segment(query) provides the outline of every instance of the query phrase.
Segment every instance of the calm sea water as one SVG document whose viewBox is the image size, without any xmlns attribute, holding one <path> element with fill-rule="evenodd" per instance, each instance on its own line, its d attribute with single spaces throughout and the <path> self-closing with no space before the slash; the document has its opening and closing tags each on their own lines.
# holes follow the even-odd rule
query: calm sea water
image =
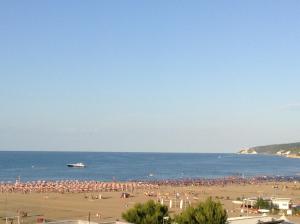
<svg viewBox="0 0 300 224">
<path fill-rule="evenodd" d="M 205 154 L 161 153 L 115 153 L 93 152 L 2 152 L 0 154 L 0 181 L 14 181 L 19 175 L 22 181 L 37 180 L 56 180 L 69 179 L 109 181 L 114 180 L 140 180 L 163 179 L 200 178 L 214 178 L 235 175 L 243 175 L 247 177 L 261 175 L 282 175 L 287 176 L 300 175 L 300 160 L 274 156 L 252 155 L 224 154 Z M 65 164 L 80 162 L 86 163 L 87 168 L 81 169 L 68 168 Z"/>
</svg>

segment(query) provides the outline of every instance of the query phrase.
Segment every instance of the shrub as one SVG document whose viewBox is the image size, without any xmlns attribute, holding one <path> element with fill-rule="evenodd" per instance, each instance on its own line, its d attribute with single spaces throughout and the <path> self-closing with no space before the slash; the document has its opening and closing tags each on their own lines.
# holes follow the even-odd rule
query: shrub
<svg viewBox="0 0 300 224">
<path fill-rule="evenodd" d="M 264 198 L 258 198 L 254 206 L 254 208 L 259 209 L 271 209 L 271 203 L 267 200 L 262 199 Z"/>
<path fill-rule="evenodd" d="M 169 216 L 168 215 L 168 207 L 154 202 L 155 201 L 151 200 L 143 204 L 139 203 L 135 205 L 135 206 L 124 213 L 123 212 L 122 216 L 127 222 L 130 222 L 136 224 L 159 224 L 163 223 L 163 217 Z M 164 223 L 168 223 L 169 221 L 164 219 Z"/>
<path fill-rule="evenodd" d="M 175 217 L 175 222 L 179 224 L 225 224 L 227 219 L 227 214 L 225 210 L 223 208 L 220 202 L 216 202 L 214 201 L 210 198 L 209 198 L 204 202 L 199 203 L 196 207 L 189 207 L 179 215 Z"/>
<path fill-rule="evenodd" d="M 273 204 L 273 203 L 268 200 L 264 200 L 263 198 L 258 198 L 257 202 L 255 203 L 254 208 L 259 209 L 268 209 L 270 210 L 272 214 L 278 214 L 279 212 L 278 206 Z"/>
<path fill-rule="evenodd" d="M 300 215 L 300 207 L 296 207 L 292 209 L 293 214 L 298 215 Z"/>
</svg>

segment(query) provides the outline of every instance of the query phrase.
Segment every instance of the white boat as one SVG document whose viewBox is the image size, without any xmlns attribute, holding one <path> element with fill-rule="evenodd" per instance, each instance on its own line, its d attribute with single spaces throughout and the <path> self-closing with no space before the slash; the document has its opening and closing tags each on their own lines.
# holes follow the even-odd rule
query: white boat
<svg viewBox="0 0 300 224">
<path fill-rule="evenodd" d="M 79 168 L 85 168 L 86 167 L 85 164 L 84 164 L 80 162 L 81 163 L 67 164 L 68 167 Z"/>
</svg>

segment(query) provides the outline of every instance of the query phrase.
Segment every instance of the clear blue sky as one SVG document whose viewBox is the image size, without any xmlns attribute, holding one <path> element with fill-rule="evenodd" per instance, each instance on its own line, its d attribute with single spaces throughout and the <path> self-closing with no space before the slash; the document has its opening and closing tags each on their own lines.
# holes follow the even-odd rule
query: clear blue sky
<svg viewBox="0 0 300 224">
<path fill-rule="evenodd" d="M 233 152 L 244 146 L 300 141 L 300 1 L 253 1 L 86 1 L 18 1 L 9 0 L 0 2 L 0 150 L 76 150 L 131 151 L 200 152 Z"/>
</svg>

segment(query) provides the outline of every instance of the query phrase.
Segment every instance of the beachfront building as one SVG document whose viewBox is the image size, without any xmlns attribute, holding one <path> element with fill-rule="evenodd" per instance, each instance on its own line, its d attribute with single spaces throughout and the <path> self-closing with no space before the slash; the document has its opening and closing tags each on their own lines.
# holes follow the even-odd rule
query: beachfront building
<svg viewBox="0 0 300 224">
<path fill-rule="evenodd" d="M 292 200 L 289 198 L 265 198 L 263 199 L 269 202 L 269 203 L 274 205 L 275 206 L 285 214 L 288 215 L 292 215 Z M 254 208 L 258 198 L 254 197 L 250 198 L 247 198 L 243 199 L 241 207 L 241 213 L 248 213 L 268 213 L 271 211 L 267 209 L 255 208 Z"/>
<path fill-rule="evenodd" d="M 291 198 L 278 198 L 272 197 L 274 198 L 263 198 L 263 199 L 268 201 L 274 205 L 278 207 L 279 210 L 286 210 L 291 209 L 292 205 L 292 201 Z M 250 197 L 252 198 L 247 198 L 243 199 L 243 203 L 242 207 L 249 208 L 253 208 L 255 205 L 258 199 L 257 197 Z"/>
<path fill-rule="evenodd" d="M 228 218 L 227 222 L 229 223 L 227 224 L 255 224 L 259 223 L 264 224 L 264 223 L 271 224 L 292 224 L 292 222 L 291 222 L 283 216 L 278 219 L 274 219 L 273 217 L 267 216 L 245 216 L 243 217 L 236 217 Z"/>
<path fill-rule="evenodd" d="M 251 198 L 247 198 L 243 199 L 243 207 L 253 208 L 257 201 L 257 197 L 249 197 Z"/>
<path fill-rule="evenodd" d="M 272 203 L 278 207 L 278 209 L 283 210 L 287 210 L 291 209 L 292 205 L 292 200 L 289 198 L 271 198 Z"/>
</svg>

